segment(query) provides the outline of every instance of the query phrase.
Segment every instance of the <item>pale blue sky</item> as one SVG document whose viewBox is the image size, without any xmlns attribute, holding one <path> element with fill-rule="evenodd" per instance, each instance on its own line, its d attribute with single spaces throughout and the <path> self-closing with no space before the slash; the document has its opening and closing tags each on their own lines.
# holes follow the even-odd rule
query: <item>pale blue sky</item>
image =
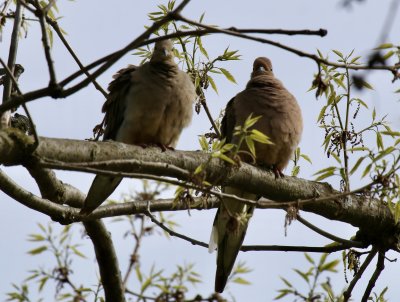
<svg viewBox="0 0 400 302">
<path fill-rule="evenodd" d="M 204 0 L 191 2 L 183 12 L 186 17 L 196 19 L 206 11 L 205 22 L 226 27 L 234 26 L 241 28 L 327 29 L 329 34 L 325 38 L 308 36 L 270 36 L 269 38 L 308 52 L 315 52 L 317 48 L 327 54 L 332 48 L 347 53 L 354 49 L 357 55 L 367 55 L 376 44 L 391 0 L 369 1 L 350 10 L 342 9 L 338 1 L 263 1 L 259 0 L 235 1 L 220 1 Z M 229 69 L 235 77 L 238 84 L 234 85 L 222 78 L 217 79 L 219 95 L 210 90 L 206 96 L 215 118 L 229 99 L 245 87 L 251 70 L 251 64 L 255 57 L 266 56 L 272 60 L 275 74 L 297 98 L 303 111 L 305 126 L 300 148 L 313 159 L 313 165 L 304 164 L 300 176 L 312 180 L 312 175 L 327 164 L 321 146 L 325 134 L 317 127 L 316 120 L 324 99 L 316 100 L 314 92 L 308 92 L 316 69 L 316 63 L 274 47 L 231 37 L 219 35 L 205 38 L 203 44 L 209 51 L 211 56 L 219 55 L 229 45 L 231 49 L 237 49 L 243 57 L 241 61 L 224 63 L 219 66 Z M 147 13 L 154 11 L 157 4 L 166 1 L 123 1 L 88 0 L 84 1 L 59 1 L 60 14 L 64 17 L 58 23 L 68 34 L 67 39 L 82 61 L 88 63 L 126 45 L 143 31 L 143 26 L 150 23 L 147 18 Z M 28 257 L 25 252 L 35 246 L 26 242 L 27 234 L 37 231 L 36 222 L 46 223 L 50 221 L 48 217 L 23 207 L 0 192 L 0 232 L 2 238 L 0 264 L 0 300 L 4 298 L 4 293 L 11 290 L 11 282 L 20 283 L 27 275 L 27 271 L 39 265 L 45 266 L 47 257 Z M 83 139 L 91 137 L 93 126 L 102 120 L 100 109 L 104 99 L 94 87 L 90 86 L 70 98 L 55 100 L 44 98 L 28 104 L 41 136 Z M 244 260 L 254 271 L 246 277 L 253 285 L 228 287 L 227 294 L 231 291 L 238 301 L 271 301 L 282 286 L 279 276 L 284 276 L 300 286 L 302 281 L 292 272 L 291 267 L 307 269 L 302 253 L 250 252 L 239 254 L 238 260 Z M 145 240 L 141 259 L 143 270 L 148 270 L 152 265 L 170 271 L 178 264 L 196 262 L 195 269 L 203 276 L 204 282 L 196 288 L 204 297 L 212 292 L 214 283 L 215 255 L 209 255 L 206 249 L 194 246 L 175 238 L 168 240 L 156 237 Z M 288 236 L 284 235 L 284 213 L 280 211 L 262 211 L 258 210 L 251 222 L 244 244 L 324 245 L 330 242 L 295 222 L 288 228 Z M 40 41 L 38 25 L 33 23 L 29 29 L 28 38 L 21 40 L 17 62 L 25 66 L 25 72 L 20 79 L 21 89 L 25 92 L 45 86 L 49 80 Z M 400 126 L 399 96 L 392 93 L 400 84 L 391 85 L 391 73 L 380 71 L 368 76 L 368 80 L 376 89 L 359 94 L 371 107 L 376 106 L 379 115 L 388 114 L 393 127 L 398 130 Z M 185 211 L 175 216 L 180 225 L 181 232 L 207 242 L 215 211 L 192 212 L 190 218 Z M 206 132 L 210 127 L 204 114 L 195 115 L 191 125 L 183 133 L 177 149 L 190 150 L 199 149 L 197 135 Z M 397 286 L 399 263 L 387 263 L 386 268 L 376 286 L 376 291 L 381 291 L 386 284 L 390 287 L 387 296 L 392 301 L 399 300 L 400 290 Z M 62 79 L 78 68 L 59 41 L 55 37 L 53 51 L 58 80 Z M 108 223 L 114 239 L 123 273 L 129 259 L 133 243 L 122 241 L 125 225 Z M 303 214 L 313 223 L 344 238 L 352 236 L 356 230 L 349 226 L 321 218 L 311 214 Z M 58 172 L 59 178 L 87 192 L 93 176 L 80 173 Z M 82 278 L 80 282 L 96 281 L 96 267 L 94 261 L 77 261 L 73 269 Z M 128 54 L 97 79 L 103 87 L 107 87 L 113 73 L 130 63 L 137 64 L 141 59 Z M 30 177 L 24 170 L 17 168 L 6 168 L 9 173 L 17 183 L 38 194 L 38 190 Z M 135 190 L 137 183 L 128 180 L 123 183 L 112 196 L 117 199 L 122 193 Z M 11 21 L 4 32 L 0 48 L 0 57 L 6 59 Z M 83 250 L 88 254 L 90 259 L 94 258 L 90 241 L 80 237 L 79 227 L 75 227 L 77 241 L 84 245 Z M 389 35 L 388 42 L 399 43 L 400 23 L 397 19 Z M 354 290 L 355 301 L 360 299 L 371 271 L 367 271 L 363 280 Z M 336 290 L 345 287 L 343 273 L 339 273 L 331 282 Z M 329 257 L 341 257 L 340 252 Z M 330 58 L 335 60 L 335 54 L 329 53 Z M 53 301 L 51 295 L 44 300 Z"/>
</svg>

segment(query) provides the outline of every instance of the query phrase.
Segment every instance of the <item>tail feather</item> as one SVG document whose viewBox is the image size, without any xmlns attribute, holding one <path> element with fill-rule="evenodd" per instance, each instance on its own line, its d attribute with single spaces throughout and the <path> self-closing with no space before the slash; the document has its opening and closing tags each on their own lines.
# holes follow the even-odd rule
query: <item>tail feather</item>
<svg viewBox="0 0 400 302">
<path fill-rule="evenodd" d="M 84 215 L 88 215 L 92 212 L 106 200 L 114 191 L 121 181 L 123 177 L 113 177 L 101 175 L 97 175 L 94 180 L 90 188 L 86 198 L 83 206 L 80 212 L 80 214 Z"/>
<path fill-rule="evenodd" d="M 252 215 L 254 208 L 234 199 L 228 198 L 224 198 L 223 202 L 220 207 L 215 218 L 213 229 L 215 228 L 217 232 L 216 238 L 218 246 L 216 275 L 215 282 L 215 291 L 222 294 L 232 270 L 239 251 L 244 239 L 248 226 L 248 222 Z M 224 192 L 246 198 L 255 200 L 257 196 L 254 194 L 243 192 L 233 188 L 225 188 Z"/>
</svg>

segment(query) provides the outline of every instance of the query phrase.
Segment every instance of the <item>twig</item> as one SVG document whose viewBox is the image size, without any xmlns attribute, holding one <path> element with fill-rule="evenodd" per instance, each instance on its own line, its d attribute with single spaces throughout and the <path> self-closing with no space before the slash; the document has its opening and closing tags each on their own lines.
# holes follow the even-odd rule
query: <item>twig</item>
<svg viewBox="0 0 400 302">
<path fill-rule="evenodd" d="M 18 45 L 19 40 L 18 35 L 20 30 L 21 24 L 22 8 L 20 3 L 17 3 L 15 13 L 13 28 L 12 32 L 7 65 L 3 64 L 4 67 L 8 66 L 11 75 L 13 75 L 17 55 Z M 4 86 L 2 103 L 5 104 L 10 101 L 10 98 L 12 90 L 12 78 L 10 77 L 6 77 L 3 84 Z M 4 112 L 4 114 L 0 114 L 0 129 L 8 127 L 10 122 L 11 112 Z M 7 4 L 6 2 L 5 6 L 6 8 Z"/>
<path fill-rule="evenodd" d="M 34 143 L 33 147 L 31 151 L 32 152 L 38 147 L 39 143 L 39 137 L 36 130 L 36 126 L 35 125 L 28 109 L 25 103 L 22 104 L 22 105 L 25 112 L 29 120 L 31 128 L 33 133 L 34 139 Z M 17 80 L 14 76 L 11 71 L 2 59 L 0 57 L 0 63 L 4 68 L 8 76 L 11 80 L 14 86 L 17 91 L 17 93 L 21 95 L 22 93 L 19 87 Z"/>
<path fill-rule="evenodd" d="M 380 70 L 388 70 L 394 72 L 400 68 L 400 66 L 376 66 L 358 65 L 354 65 L 349 66 L 346 64 L 341 64 L 329 61 L 318 56 L 314 54 L 310 54 L 302 51 L 280 43 L 270 40 L 266 39 L 242 34 L 238 32 L 227 29 L 222 29 L 200 23 L 190 19 L 186 18 L 179 14 L 175 14 L 174 18 L 190 24 L 196 26 L 221 33 L 242 38 L 259 42 L 272 45 L 274 46 L 296 54 L 301 57 L 306 57 L 311 59 L 318 63 L 323 63 L 323 64 L 340 68 L 347 68 L 355 70 L 373 70 L 371 69 Z"/>
<path fill-rule="evenodd" d="M 352 291 L 356 284 L 359 280 L 367 267 L 368 267 L 372 260 L 378 252 L 378 249 L 375 247 L 373 247 L 371 251 L 360 268 L 348 287 L 344 293 L 343 292 L 344 302 L 345 302 L 349 301 Z"/>
<path fill-rule="evenodd" d="M 139 257 L 139 249 L 141 245 L 141 241 L 146 232 L 145 229 L 145 221 L 143 216 L 141 216 L 141 221 L 139 234 L 137 234 L 135 229 L 134 236 L 136 242 L 132 255 L 130 256 L 130 260 L 128 268 L 123 279 L 123 284 L 126 292 L 126 288 L 128 280 L 134 266 L 138 261 Z"/>
<path fill-rule="evenodd" d="M 202 94 L 200 97 L 200 102 L 203 107 L 210 122 L 215 132 L 219 139 L 220 137 L 221 139 L 221 134 L 218 128 L 215 123 L 213 118 L 208 107 L 206 100 L 202 92 Z"/>
<path fill-rule="evenodd" d="M 341 245 L 322 247 L 296 246 L 269 245 L 255 245 L 243 246 L 239 249 L 244 252 L 253 251 L 281 251 L 304 252 L 312 252 L 327 253 L 334 252 L 347 249 L 353 246 L 346 244 L 341 244 Z M 208 244 L 189 237 L 174 231 L 169 228 L 162 223 L 157 220 L 148 210 L 145 215 L 149 217 L 153 223 L 154 223 L 165 231 L 170 235 L 184 240 L 189 242 L 194 245 L 198 245 L 203 247 L 208 248 Z"/>
<path fill-rule="evenodd" d="M 272 42 L 270 44 L 296 54 L 302 57 L 307 57 L 317 62 L 340 68 L 345 68 L 345 64 L 340 64 L 323 59 L 313 54 L 309 54 L 283 45 L 279 43 L 255 37 L 238 34 L 234 34 L 235 32 L 210 27 L 209 29 L 203 30 L 186 31 L 170 34 L 160 37 L 144 40 L 142 40 L 144 35 L 145 39 L 149 35 L 148 31 L 144 32 L 140 37 L 136 39 L 124 48 L 97 60 L 89 65 L 85 66 L 84 70 L 91 70 L 99 65 L 104 64 L 90 76 L 95 79 L 104 72 L 120 58 L 130 50 L 150 44 L 160 40 L 185 36 L 192 35 L 202 36 L 208 33 L 216 33 L 232 35 L 264 43 Z M 48 87 L 29 92 L 21 96 L 16 96 L 12 97 L 9 103 L 0 105 L 0 112 L 1 112 L 20 105 L 24 102 L 28 102 L 42 97 L 49 96 L 57 98 L 66 97 L 76 92 L 85 87 L 91 82 L 91 78 L 82 81 L 66 90 L 61 89 L 71 82 L 84 73 L 83 70 L 80 69 L 60 82 L 58 87 Z M 400 68 L 400 64 L 393 66 L 381 66 L 353 65 L 348 67 L 355 70 L 387 70 L 393 73 Z M 150 30 L 154 30 L 163 24 L 154 23 Z M 168 20 L 163 21 L 168 23 Z"/>
<path fill-rule="evenodd" d="M 83 65 L 65 38 L 57 22 L 46 16 L 46 21 L 47 19 L 48 24 L 50 24 L 66 48 L 73 58 L 77 64 L 85 74 L 92 82 L 96 89 L 100 91 L 106 99 L 108 97 L 107 93 L 96 80 Z"/>
<path fill-rule="evenodd" d="M 312 224 L 298 215 L 297 216 L 297 220 L 312 230 L 321 235 L 336 242 L 346 245 L 354 247 L 363 248 L 367 248 L 365 247 L 369 246 L 362 242 L 344 239 L 336 236 L 330 233 L 323 230 Z"/>
<path fill-rule="evenodd" d="M 55 2 L 58 0 L 49 0 L 49 2 L 43 9 L 44 14 L 47 15 L 47 14 L 55 4 Z"/>
<path fill-rule="evenodd" d="M 379 251 L 377 263 L 376 268 L 371 278 L 368 283 L 367 287 L 361 300 L 361 302 L 367 302 L 371 293 L 373 288 L 374 288 L 375 284 L 381 273 L 384 269 L 385 267 L 384 263 L 385 257 L 385 252 L 383 251 Z"/>
<path fill-rule="evenodd" d="M 125 289 L 125 292 L 129 294 L 139 298 L 140 299 L 144 301 L 149 300 L 153 301 L 157 301 L 157 298 L 148 296 L 145 296 L 141 294 L 136 293 L 128 289 Z"/>
<path fill-rule="evenodd" d="M 46 13 L 41 7 L 39 3 L 39 0 L 35 0 L 36 6 L 35 4 L 36 8 L 35 14 L 39 19 L 42 35 L 42 42 L 48 67 L 50 79 L 49 86 L 54 88 L 57 87 L 57 83 L 53 59 L 52 59 L 50 47 L 48 35 L 46 27 Z"/>
<path fill-rule="evenodd" d="M 344 244 L 338 244 L 340 245 L 325 246 L 321 247 L 305 246 L 294 246 L 272 245 L 248 245 L 242 246 L 240 250 L 244 252 L 251 251 L 274 251 L 297 252 L 305 252 L 326 253 L 330 253 L 338 251 L 345 250 L 353 246 L 351 246 Z"/>
<path fill-rule="evenodd" d="M 182 234 L 176 232 L 172 230 L 166 226 L 162 223 L 157 220 L 149 211 L 146 211 L 144 214 L 150 218 L 153 223 L 154 223 L 165 231 L 171 236 L 173 236 L 184 240 L 189 242 L 194 245 L 198 245 L 203 247 L 208 248 L 208 244 L 189 237 Z"/>
</svg>

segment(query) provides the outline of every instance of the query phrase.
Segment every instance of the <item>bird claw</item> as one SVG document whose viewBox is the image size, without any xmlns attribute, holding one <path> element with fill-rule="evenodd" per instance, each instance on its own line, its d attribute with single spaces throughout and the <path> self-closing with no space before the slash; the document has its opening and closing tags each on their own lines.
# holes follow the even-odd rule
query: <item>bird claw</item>
<svg viewBox="0 0 400 302">
<path fill-rule="evenodd" d="M 274 165 L 272 171 L 273 169 L 274 176 L 275 174 L 275 179 L 282 178 L 284 177 L 284 175 L 282 171 L 283 170 L 281 170 Z"/>
<path fill-rule="evenodd" d="M 168 150 L 174 151 L 175 149 L 173 147 L 169 146 L 159 143 L 149 144 L 142 143 L 137 145 L 141 146 L 143 148 L 151 147 L 153 146 L 158 147 L 160 148 L 162 152 L 164 152 Z"/>
</svg>

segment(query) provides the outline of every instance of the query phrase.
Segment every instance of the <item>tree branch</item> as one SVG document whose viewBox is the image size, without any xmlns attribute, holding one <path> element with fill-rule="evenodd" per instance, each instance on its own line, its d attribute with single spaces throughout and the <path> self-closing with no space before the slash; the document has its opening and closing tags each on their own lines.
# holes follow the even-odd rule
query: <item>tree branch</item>
<svg viewBox="0 0 400 302">
<path fill-rule="evenodd" d="M 16 61 L 19 38 L 18 37 L 21 25 L 22 8 L 20 3 L 17 2 L 16 6 L 14 22 L 12 34 L 7 65 L 12 75 L 14 72 L 14 68 Z M 10 97 L 12 92 L 12 80 L 10 76 L 4 78 L 5 79 L 3 84 L 4 86 L 2 103 L 5 104 L 10 101 Z M 11 112 L 1 111 L 0 118 L 0 129 L 9 127 L 10 124 Z M 9 3 L 5 3 L 5 8 L 7 7 Z M 9 111 L 12 107 L 8 109 Z"/>
<path fill-rule="evenodd" d="M 378 250 L 376 247 L 373 247 L 373 248 L 369 254 L 368 255 L 361 267 L 359 269 L 346 291 L 343 293 L 344 301 L 345 302 L 349 301 L 350 297 L 351 297 L 351 293 L 356 284 L 359 280 L 367 267 L 368 267 L 372 260 L 375 256 L 377 254 Z"/>
<path fill-rule="evenodd" d="M 385 252 L 383 251 L 379 251 L 378 256 L 378 258 L 376 268 L 368 284 L 361 301 L 363 302 L 367 302 L 369 298 L 373 288 L 374 288 L 375 284 L 381 273 L 384 269 L 385 267 L 384 263 L 385 257 Z"/>
<path fill-rule="evenodd" d="M 344 199 L 343 194 L 333 189 L 329 184 L 316 182 L 287 176 L 282 179 L 275 179 L 274 173 L 244 163 L 239 168 L 231 169 L 223 162 L 217 159 L 209 160 L 209 154 L 196 151 L 171 151 L 161 152 L 156 148 L 144 148 L 112 142 L 89 142 L 61 139 L 51 139 L 43 137 L 34 154 L 37 160 L 47 160 L 68 163 L 94 163 L 109 160 L 124 160 L 127 164 L 119 164 L 118 168 L 120 172 L 141 173 L 167 177 L 177 178 L 183 181 L 193 181 L 192 173 L 201 163 L 209 162 L 204 171 L 207 181 L 215 185 L 228 185 L 261 195 L 274 201 L 259 201 L 255 204 L 261 208 L 269 207 L 286 209 L 290 205 L 320 215 L 329 219 L 339 220 L 361 228 L 356 239 L 368 243 L 378 243 L 397 250 L 398 237 L 400 231 L 388 207 L 365 193 L 350 194 Z M 0 136 L 0 162 L 7 165 L 17 165 L 28 160 L 30 155 L 28 151 L 33 140 L 16 131 L 1 131 Z M 87 218 L 98 218 L 108 216 L 137 213 L 136 204 L 110 206 L 107 211 L 100 208 Z M 75 220 L 79 217 L 76 210 L 64 207 L 57 215 L 62 219 L 70 219 Z M 59 209 L 47 205 L 42 212 L 55 214 Z M 164 204 L 161 208 L 168 209 L 170 205 Z M 134 164 L 140 161 L 141 165 Z M 129 164 L 130 159 L 133 164 Z"/>
<path fill-rule="evenodd" d="M 49 39 L 46 26 L 46 15 L 47 11 L 44 10 L 46 9 L 42 9 L 40 5 L 38 0 L 35 0 L 35 9 L 36 7 L 35 13 L 39 20 L 40 25 L 42 34 L 42 42 L 46 60 L 49 72 L 50 79 L 49 86 L 57 89 L 57 83 L 55 71 L 54 64 L 51 54 Z"/>
</svg>

